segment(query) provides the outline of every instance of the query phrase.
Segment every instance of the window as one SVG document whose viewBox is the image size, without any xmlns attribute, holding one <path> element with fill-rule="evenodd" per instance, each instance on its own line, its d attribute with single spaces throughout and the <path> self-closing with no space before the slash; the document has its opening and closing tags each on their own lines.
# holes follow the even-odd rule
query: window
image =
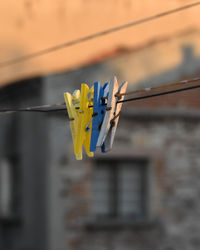
<svg viewBox="0 0 200 250">
<path fill-rule="evenodd" d="M 17 162 L 19 162 L 14 158 L 10 159 L 1 159 L 0 162 L 0 219 L 3 220 L 17 219 L 17 218 L 19 214 L 19 195 L 20 191 L 19 184 L 19 170 Z"/>
<path fill-rule="evenodd" d="M 11 170 L 9 165 L 8 162 L 4 161 L 2 161 L 0 165 L 0 216 L 5 218 L 9 216 L 11 212 L 10 206 L 11 204 Z"/>
<path fill-rule="evenodd" d="M 92 183 L 91 208 L 91 212 L 97 223 L 99 220 L 101 224 L 102 221 L 110 222 L 129 223 L 131 222 L 134 223 L 137 221 L 144 221 L 147 216 L 147 206 L 149 193 L 148 182 L 148 161 L 144 160 L 116 161 L 112 160 L 108 161 L 103 161 L 98 161 L 96 165 L 93 170 Z"/>
</svg>

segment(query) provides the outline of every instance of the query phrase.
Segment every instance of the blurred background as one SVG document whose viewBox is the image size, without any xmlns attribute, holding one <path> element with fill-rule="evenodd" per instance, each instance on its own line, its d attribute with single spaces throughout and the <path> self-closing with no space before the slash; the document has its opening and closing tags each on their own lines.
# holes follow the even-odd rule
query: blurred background
<svg viewBox="0 0 200 250">
<path fill-rule="evenodd" d="M 132 102 L 124 103 L 112 151 L 106 154 L 96 153 L 94 158 L 90 159 L 85 156 L 83 161 L 75 161 L 69 123 L 66 112 L 37 113 L 12 113 L 0 115 L 0 250 L 149 250 L 200 249 L 200 180 L 200 90 L 196 89 L 170 95 Z M 129 82 L 129 90 L 144 88 L 200 76 L 200 27 L 198 6 L 133 27 L 34 58 L 6 66 L 1 63 L 12 60 L 40 50 L 111 28 L 189 4 L 195 1 L 183 0 L 154 1 L 144 0 L 100 0 L 61 0 L 57 1 L 43 0 L 9 0 L 0 2 L 0 108 L 15 108 L 64 102 L 63 95 L 65 91 L 72 92 L 85 82 L 91 86 L 98 79 L 102 84 L 116 75 L 120 83 L 126 80 Z"/>
</svg>

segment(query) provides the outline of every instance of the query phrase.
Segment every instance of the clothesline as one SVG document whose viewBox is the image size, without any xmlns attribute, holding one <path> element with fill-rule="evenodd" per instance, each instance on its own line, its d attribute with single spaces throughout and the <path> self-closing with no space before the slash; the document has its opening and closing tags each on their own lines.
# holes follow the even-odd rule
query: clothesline
<svg viewBox="0 0 200 250">
<path fill-rule="evenodd" d="M 168 95 L 171 94 L 190 90 L 200 88 L 200 77 L 196 77 L 191 79 L 179 81 L 179 82 L 172 83 L 159 86 L 146 88 L 127 92 L 126 93 L 116 94 L 116 96 L 124 96 L 131 95 L 134 97 L 127 99 L 125 99 L 121 101 L 120 100 L 116 103 L 121 103 L 140 100 L 151 98 L 153 98 L 164 95 Z M 29 107 L 19 108 L 6 108 L 0 109 L 0 114 L 2 114 L 14 112 L 51 112 L 66 111 L 66 107 L 64 102 L 60 104 L 46 105 Z"/>
</svg>

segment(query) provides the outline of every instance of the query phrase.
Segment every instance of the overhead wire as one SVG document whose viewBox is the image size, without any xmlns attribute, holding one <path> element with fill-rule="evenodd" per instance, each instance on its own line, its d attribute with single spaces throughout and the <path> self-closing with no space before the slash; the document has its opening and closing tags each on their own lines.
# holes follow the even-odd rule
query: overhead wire
<svg viewBox="0 0 200 250">
<path fill-rule="evenodd" d="M 168 84 L 160 85 L 162 86 L 148 87 L 143 89 L 135 90 L 123 93 L 118 94 L 118 93 L 114 96 L 118 97 L 132 95 L 141 95 L 141 96 L 134 97 L 130 99 L 126 99 L 122 101 L 118 101 L 118 103 L 119 103 L 138 100 L 145 99 L 158 96 L 180 92 L 197 88 L 199 88 L 200 86 L 200 78 L 198 77 L 195 78 L 187 80 L 183 80 L 178 82 Z M 190 85 L 193 83 L 195 83 L 194 87 Z M 199 82 L 199 84 L 196 85 L 196 82 Z M 148 95 L 142 96 L 145 94 L 146 94 L 149 93 Z M 172 89 L 174 88 L 180 88 L 178 89 Z"/>
<path fill-rule="evenodd" d="M 166 16 L 172 14 L 191 8 L 200 5 L 200 1 L 198 1 L 187 5 L 167 11 L 151 16 L 138 20 L 134 21 L 121 25 L 111 28 L 86 36 L 73 40 L 66 42 L 50 47 L 25 55 L 17 58 L 4 61 L 0 62 L 0 68 L 6 67 L 15 64 L 32 59 L 36 57 L 48 54 L 58 50 L 62 49 L 78 44 L 100 37 L 131 27 L 147 22 Z"/>
<path fill-rule="evenodd" d="M 126 99 L 120 101 L 120 99 L 116 102 L 118 103 L 122 103 L 140 100 L 171 94 L 185 91 L 200 88 L 200 77 L 196 77 L 196 78 L 191 79 L 163 85 L 150 88 L 146 88 L 132 91 L 120 94 L 121 96 L 124 95 L 134 95 L 132 98 Z M 66 107 L 64 102 L 60 104 L 48 105 L 19 108 L 8 108 L 0 109 L 0 114 L 2 114 L 12 112 L 47 112 L 45 113 L 51 112 L 66 111 Z M 116 98 L 117 96 L 120 98 L 119 94 L 116 94 Z M 88 106 L 91 107 L 93 106 Z"/>
<path fill-rule="evenodd" d="M 143 89 L 135 90 L 123 93 L 117 93 L 115 96 L 117 97 L 131 95 L 139 93 L 145 93 L 151 91 L 155 91 L 168 88 L 171 87 L 169 88 L 175 87 L 179 87 L 183 85 L 189 84 L 197 81 L 200 81 L 200 77 L 195 77 L 197 78 L 187 79 L 189 80 L 184 80 L 173 83 L 167 84 L 151 87 L 147 87 Z"/>
<path fill-rule="evenodd" d="M 200 83 L 199 85 L 188 87 L 184 87 L 186 88 L 179 89 L 168 91 L 161 92 L 156 94 L 147 95 L 145 96 L 135 97 L 128 99 L 123 100 L 121 101 L 116 102 L 118 103 L 122 103 L 132 101 L 140 100 L 154 97 L 158 97 L 159 96 L 171 94 L 184 91 L 188 90 L 197 89 L 195 88 L 200 88 Z"/>
</svg>

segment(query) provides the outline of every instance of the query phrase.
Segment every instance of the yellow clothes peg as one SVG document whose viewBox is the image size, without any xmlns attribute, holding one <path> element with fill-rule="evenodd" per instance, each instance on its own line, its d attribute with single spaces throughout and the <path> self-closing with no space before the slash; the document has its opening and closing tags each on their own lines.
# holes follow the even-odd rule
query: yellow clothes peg
<svg viewBox="0 0 200 250">
<path fill-rule="evenodd" d="M 84 146 L 86 152 L 89 157 L 93 157 L 93 152 L 90 152 L 90 145 L 91 135 L 92 121 L 93 107 L 89 107 L 89 106 L 93 106 L 93 100 L 94 88 L 93 86 L 90 90 L 87 84 L 82 84 L 81 87 L 80 107 L 80 108 L 78 112 L 77 134 L 75 138 L 75 154 L 77 154 L 82 151 L 82 146 Z"/>
<path fill-rule="evenodd" d="M 77 135 L 77 133 L 79 109 L 75 109 L 78 108 L 80 105 L 80 90 L 75 90 L 72 96 L 69 92 L 64 93 L 64 96 L 68 113 L 68 114 L 70 121 L 70 125 L 72 137 L 74 148 L 74 152 L 77 160 L 82 160 L 82 148 L 79 152 L 75 152 L 75 143 Z"/>
</svg>

